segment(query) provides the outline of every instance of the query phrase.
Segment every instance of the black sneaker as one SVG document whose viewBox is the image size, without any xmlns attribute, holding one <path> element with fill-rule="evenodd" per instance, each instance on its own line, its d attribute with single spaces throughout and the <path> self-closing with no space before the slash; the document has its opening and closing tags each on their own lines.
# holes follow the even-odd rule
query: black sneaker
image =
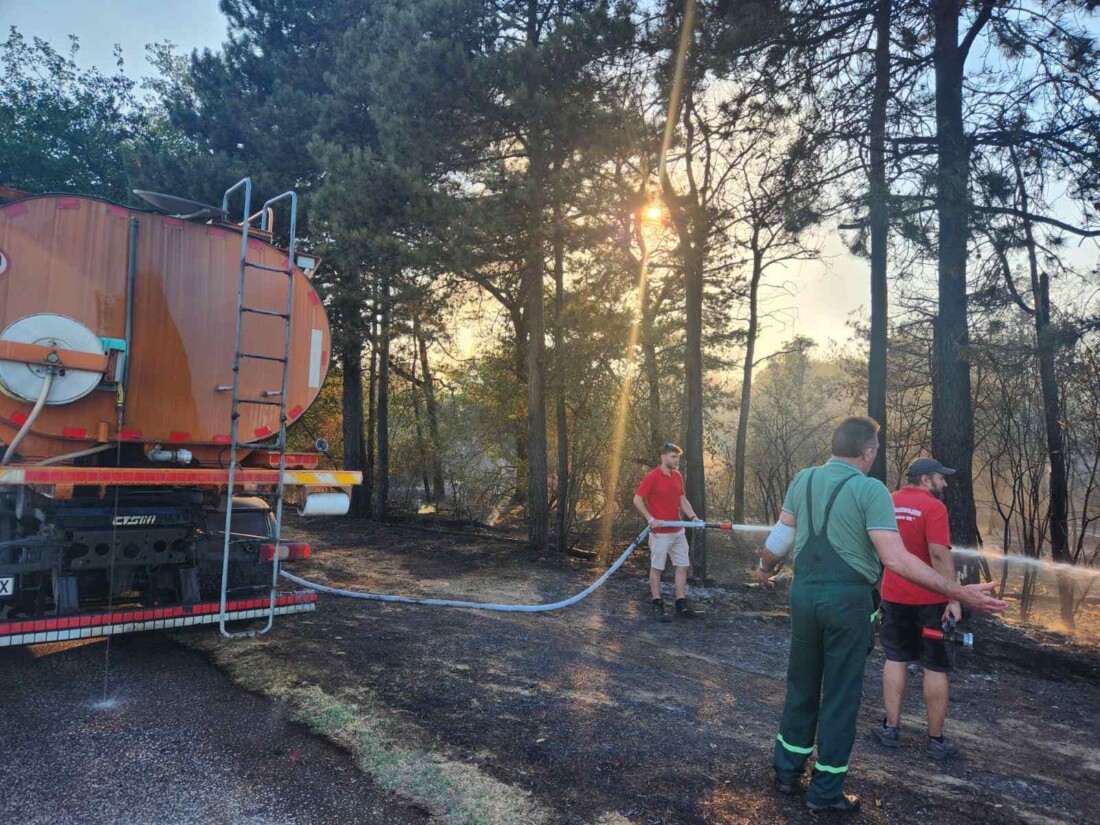
<svg viewBox="0 0 1100 825">
<path fill-rule="evenodd" d="M 701 618 L 705 616 L 705 612 L 695 608 L 690 604 L 686 598 L 680 598 L 676 600 L 675 609 L 677 616 L 690 619 Z"/>
<path fill-rule="evenodd" d="M 814 803 L 807 799 L 804 805 L 811 811 L 825 811 L 856 812 L 860 810 L 861 804 L 859 797 L 854 794 L 843 794 L 839 800 L 831 803 Z"/>
<path fill-rule="evenodd" d="M 927 755 L 938 761 L 942 761 L 957 755 L 958 751 L 956 744 L 948 738 L 942 736 L 938 739 L 928 736 Z"/>
<path fill-rule="evenodd" d="M 659 622 L 666 623 L 671 622 L 671 617 L 667 615 L 664 604 L 663 599 L 654 599 L 652 602 L 652 612 Z"/>
<path fill-rule="evenodd" d="M 882 723 L 874 729 L 874 734 L 879 743 L 886 747 L 895 748 L 899 748 L 899 728 L 895 726 L 887 726 L 885 718 Z"/>
<path fill-rule="evenodd" d="M 779 793 L 785 796 L 792 796 L 804 792 L 804 788 L 801 781 L 798 777 L 788 779 L 776 776 L 776 786 Z"/>
</svg>

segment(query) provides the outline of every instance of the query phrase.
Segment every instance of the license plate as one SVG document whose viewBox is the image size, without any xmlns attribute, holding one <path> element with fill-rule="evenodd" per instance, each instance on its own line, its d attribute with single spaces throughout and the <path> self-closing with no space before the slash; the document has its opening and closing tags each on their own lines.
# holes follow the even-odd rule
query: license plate
<svg viewBox="0 0 1100 825">
<path fill-rule="evenodd" d="M 14 577 L 0 577 L 0 598 L 10 597 L 14 595 Z"/>
</svg>

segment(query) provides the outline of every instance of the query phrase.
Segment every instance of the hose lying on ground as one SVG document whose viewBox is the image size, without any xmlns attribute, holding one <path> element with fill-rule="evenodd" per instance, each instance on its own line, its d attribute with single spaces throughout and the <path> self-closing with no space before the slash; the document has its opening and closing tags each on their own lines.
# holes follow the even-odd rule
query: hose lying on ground
<svg viewBox="0 0 1100 825">
<path fill-rule="evenodd" d="M 537 613 L 558 610 L 580 602 L 601 587 L 624 563 L 650 533 L 652 529 L 647 526 L 605 572 L 587 588 L 567 599 L 547 604 L 523 605 L 511 605 L 444 599 L 422 598 L 354 591 L 322 585 L 301 578 L 281 569 L 279 574 L 291 582 L 326 594 L 349 598 L 407 604 L 475 609 L 503 612 Z M 688 527 L 731 530 L 741 532 L 768 532 L 771 527 L 754 525 L 735 525 L 727 523 L 717 523 L 662 521 L 656 526 L 665 527 Z"/>
</svg>

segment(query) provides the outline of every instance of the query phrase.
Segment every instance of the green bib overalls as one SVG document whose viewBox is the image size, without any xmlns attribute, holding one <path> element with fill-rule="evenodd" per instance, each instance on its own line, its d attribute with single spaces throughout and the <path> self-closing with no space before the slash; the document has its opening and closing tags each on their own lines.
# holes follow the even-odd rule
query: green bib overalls
<svg viewBox="0 0 1100 825">
<path fill-rule="evenodd" d="M 838 554 L 828 538 L 828 522 L 835 501 L 852 475 L 838 483 L 828 500 L 819 531 L 814 529 L 812 489 L 814 473 L 807 479 L 806 514 L 809 537 L 796 558 L 790 598 L 791 640 L 785 705 L 774 751 L 774 765 L 780 780 L 795 780 L 801 773 L 817 737 L 818 758 L 806 799 L 816 804 L 827 804 L 840 800 L 856 729 L 865 665 L 874 627 L 870 621 L 873 585 Z"/>
</svg>

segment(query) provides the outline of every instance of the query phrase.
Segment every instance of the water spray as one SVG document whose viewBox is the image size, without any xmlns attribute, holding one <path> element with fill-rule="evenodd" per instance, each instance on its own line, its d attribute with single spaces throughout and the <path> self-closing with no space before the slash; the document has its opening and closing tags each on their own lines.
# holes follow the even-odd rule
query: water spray
<svg viewBox="0 0 1100 825">
<path fill-rule="evenodd" d="M 1060 577 L 1065 576 L 1080 580 L 1100 578 L 1100 568 L 1096 568 L 1056 562 L 1032 557 L 1006 553 L 1001 549 L 991 545 L 984 548 L 969 547 L 952 549 L 953 555 L 975 559 L 981 559 L 991 564 L 1007 564 L 1030 568 L 1036 571 L 1048 571 Z"/>
</svg>

